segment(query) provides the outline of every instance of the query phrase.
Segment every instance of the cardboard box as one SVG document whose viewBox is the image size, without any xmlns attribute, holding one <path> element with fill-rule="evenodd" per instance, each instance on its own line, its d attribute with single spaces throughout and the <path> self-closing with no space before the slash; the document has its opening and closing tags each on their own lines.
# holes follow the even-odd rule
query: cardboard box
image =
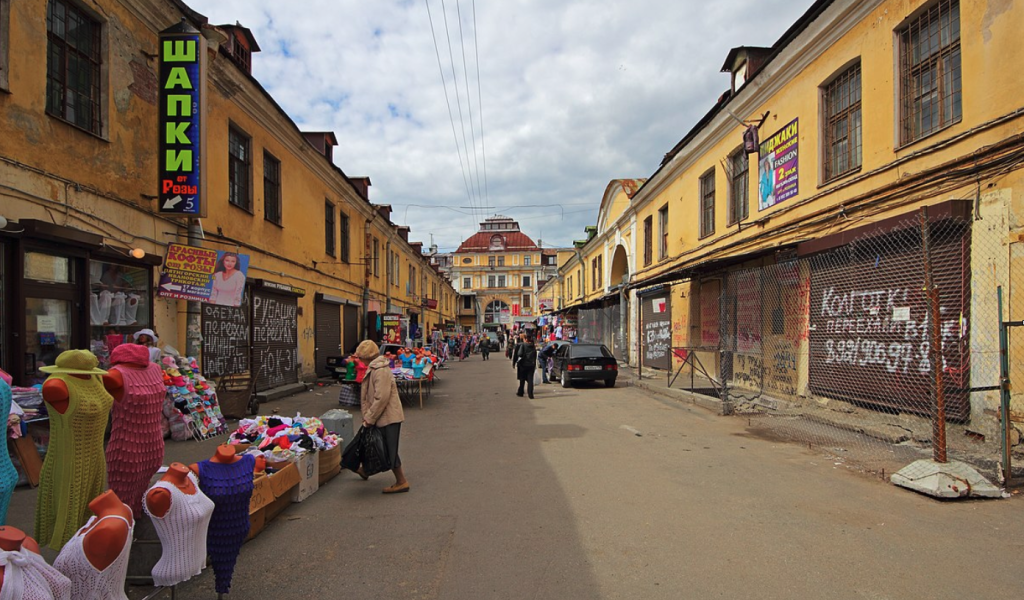
<svg viewBox="0 0 1024 600">
<path fill-rule="evenodd" d="M 340 464 L 342 451 L 341 444 L 333 449 L 321 452 L 320 455 L 319 480 L 319 485 L 322 486 L 328 481 L 339 474 L 341 470 Z"/>
<path fill-rule="evenodd" d="M 300 481 L 297 487 L 291 491 L 291 502 L 301 502 L 316 492 L 319 488 L 319 465 L 320 453 L 315 452 L 304 454 L 294 463 L 298 470 L 300 477 Z"/>
<path fill-rule="evenodd" d="M 340 464 L 332 469 L 326 472 L 321 471 L 319 475 L 319 485 L 322 486 L 335 477 L 340 474 L 341 470 L 342 470 Z"/>
<path fill-rule="evenodd" d="M 254 481 L 254 490 L 251 498 L 249 511 L 250 519 L 250 531 L 247 539 L 252 539 L 262 531 L 266 525 L 282 512 L 290 503 L 293 490 L 297 489 L 301 478 L 295 464 L 290 463 L 273 475 L 259 475 Z"/>
</svg>

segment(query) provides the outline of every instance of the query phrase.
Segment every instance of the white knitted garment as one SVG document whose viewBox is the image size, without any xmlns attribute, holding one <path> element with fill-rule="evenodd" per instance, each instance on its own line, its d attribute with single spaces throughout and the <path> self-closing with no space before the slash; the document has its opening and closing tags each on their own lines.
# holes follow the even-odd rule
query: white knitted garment
<svg viewBox="0 0 1024 600">
<path fill-rule="evenodd" d="M 133 537 L 134 524 L 120 516 L 112 515 L 98 519 L 94 516 L 67 542 L 54 562 L 54 567 L 71 580 L 71 599 L 76 600 L 128 600 L 125 589 L 129 553 Z M 101 571 L 90 563 L 84 552 L 83 543 L 86 533 L 95 525 L 106 519 L 119 519 L 125 522 L 129 528 L 127 540 L 117 558 L 105 569 Z"/>
<path fill-rule="evenodd" d="M 0 551 L 0 566 L 4 567 L 3 585 L 0 589 L 0 600 L 71 600 L 71 581 L 50 565 L 39 555 L 31 551 L 23 549 L 18 551 Z"/>
<path fill-rule="evenodd" d="M 201 573 L 206 561 L 207 551 L 207 532 L 214 508 L 214 502 L 200 490 L 197 478 L 190 472 L 188 476 L 195 487 L 195 494 L 186 494 L 171 482 L 159 481 L 144 496 L 143 509 L 151 518 L 163 548 L 162 556 L 154 567 L 152 573 L 154 584 L 160 586 L 173 586 Z M 158 488 L 167 489 L 171 495 L 171 506 L 162 518 L 152 514 L 147 503 L 149 492 Z"/>
<path fill-rule="evenodd" d="M 110 325 L 123 325 L 125 307 L 126 295 L 122 292 L 118 292 L 113 295 L 110 312 L 108 319 Z"/>
</svg>

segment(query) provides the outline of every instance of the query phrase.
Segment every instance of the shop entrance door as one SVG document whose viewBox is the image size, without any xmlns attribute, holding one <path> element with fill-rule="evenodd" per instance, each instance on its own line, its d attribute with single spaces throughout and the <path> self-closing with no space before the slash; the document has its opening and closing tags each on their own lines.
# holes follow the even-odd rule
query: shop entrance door
<svg viewBox="0 0 1024 600">
<path fill-rule="evenodd" d="M 61 352 L 71 349 L 86 349 L 83 326 L 86 321 L 82 294 L 79 285 L 80 259 L 27 250 L 23 256 L 24 335 L 22 349 L 21 379 L 23 384 L 31 385 L 44 382 L 47 376 L 37 369 L 43 366 L 53 365 Z"/>
</svg>

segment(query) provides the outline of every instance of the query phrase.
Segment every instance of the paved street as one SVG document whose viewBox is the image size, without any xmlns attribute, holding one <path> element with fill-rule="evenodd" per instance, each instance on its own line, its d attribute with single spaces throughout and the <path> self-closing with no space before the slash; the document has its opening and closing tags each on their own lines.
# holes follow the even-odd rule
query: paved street
<svg viewBox="0 0 1024 600">
<path fill-rule="evenodd" d="M 745 420 L 724 418 L 628 386 L 564 389 L 556 385 L 539 386 L 535 401 L 516 397 L 513 370 L 499 354 L 485 363 L 477 355 L 445 372 L 424 409 L 407 409 L 401 448 L 413 491 L 385 497 L 379 491 L 392 480 L 384 474 L 365 482 L 345 472 L 303 503 L 293 505 L 243 550 L 236 569 L 232 598 L 427 598 L 476 600 L 486 598 L 906 598 L 1017 598 L 1019 556 L 1024 532 L 1021 499 L 940 503 L 852 472 L 803 447 L 757 439 L 745 433 Z M 336 385 L 263 406 L 266 412 L 319 414 L 336 405 Z M 189 462 L 209 455 L 222 438 L 205 442 L 168 442 L 168 457 Z M 35 492 L 21 488 L 12 507 L 12 525 L 30 529 Z M 178 598 L 213 598 L 210 569 L 178 590 Z"/>
<path fill-rule="evenodd" d="M 292 507 L 258 538 L 243 548 L 232 594 L 242 598 L 328 598 L 736 598 L 1008 598 L 1018 596 L 1018 568 L 1024 530 L 1020 500 L 939 503 L 839 467 L 803 448 L 748 437 L 742 420 L 722 418 L 629 387 L 570 389 L 541 385 L 534 401 L 514 396 L 514 376 L 508 362 L 497 355 L 486 363 L 475 357 L 448 370 L 424 410 L 408 409 L 401 450 L 413 488 L 410 494 L 383 497 L 379 489 L 392 482 L 388 474 L 364 482 L 345 472 L 306 502 Z M 180 590 L 186 598 L 212 597 L 212 574 Z M 333 392 L 314 399 L 332 405 Z"/>
</svg>

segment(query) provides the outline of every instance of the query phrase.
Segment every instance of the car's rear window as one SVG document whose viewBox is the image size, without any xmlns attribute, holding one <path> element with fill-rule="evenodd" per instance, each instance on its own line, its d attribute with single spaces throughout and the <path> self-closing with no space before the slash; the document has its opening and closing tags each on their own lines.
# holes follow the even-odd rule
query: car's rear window
<svg viewBox="0 0 1024 600">
<path fill-rule="evenodd" d="M 574 358 L 610 357 L 611 357 L 610 353 L 602 346 L 592 345 L 578 345 L 573 347 L 571 356 Z"/>
</svg>

